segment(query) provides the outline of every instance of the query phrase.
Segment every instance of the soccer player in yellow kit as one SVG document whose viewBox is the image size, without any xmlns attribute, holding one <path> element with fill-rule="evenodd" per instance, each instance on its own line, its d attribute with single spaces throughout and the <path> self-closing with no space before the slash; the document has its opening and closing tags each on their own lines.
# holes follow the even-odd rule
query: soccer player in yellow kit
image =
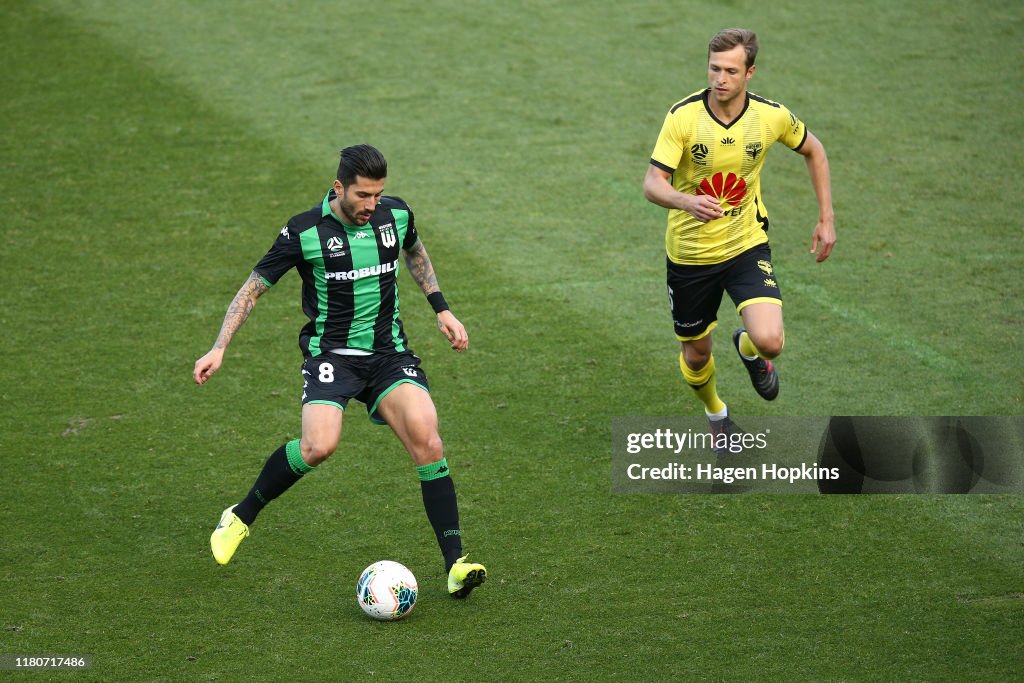
<svg viewBox="0 0 1024 683">
<path fill-rule="evenodd" d="M 836 241 L 828 161 L 823 145 L 788 108 L 747 91 L 747 83 L 754 74 L 758 44 L 756 34 L 744 29 L 724 29 L 710 40 L 708 54 L 708 88 L 693 94 L 672 106 L 664 121 L 644 182 L 645 198 L 669 210 L 666 242 L 669 295 L 676 335 L 681 344 L 680 367 L 685 380 L 702 400 L 714 436 L 733 433 L 733 425 L 726 405 L 717 394 L 711 332 L 717 324 L 717 312 L 724 290 L 729 292 L 744 325 L 733 333 L 733 343 L 750 376 L 755 390 L 767 401 L 778 395 L 779 379 L 772 360 L 782 352 L 784 338 L 781 295 L 773 268 L 767 234 L 768 212 L 761 197 L 759 176 L 767 151 L 777 140 L 804 156 L 820 209 L 810 248 L 819 263 L 828 258 Z"/>
</svg>

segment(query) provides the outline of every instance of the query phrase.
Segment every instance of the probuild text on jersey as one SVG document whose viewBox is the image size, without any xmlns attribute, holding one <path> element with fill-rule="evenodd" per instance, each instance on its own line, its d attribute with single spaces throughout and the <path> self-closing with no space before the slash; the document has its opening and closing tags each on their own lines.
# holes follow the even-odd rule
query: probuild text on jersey
<svg viewBox="0 0 1024 683">
<path fill-rule="evenodd" d="M 373 276 L 377 276 L 396 271 L 398 266 L 397 258 L 394 262 L 345 271 L 327 271 L 324 276 L 326 280 L 332 280 L 350 281 Z"/>
</svg>

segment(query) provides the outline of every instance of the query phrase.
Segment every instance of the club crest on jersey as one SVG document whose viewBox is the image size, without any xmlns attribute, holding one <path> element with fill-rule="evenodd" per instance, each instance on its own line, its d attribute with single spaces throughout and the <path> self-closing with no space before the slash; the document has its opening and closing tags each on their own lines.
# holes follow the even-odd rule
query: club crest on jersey
<svg viewBox="0 0 1024 683">
<path fill-rule="evenodd" d="M 763 149 L 763 144 L 760 142 L 753 142 L 745 145 L 744 151 L 751 159 L 756 160 L 757 157 Z"/>
<path fill-rule="evenodd" d="M 397 242 L 397 236 L 392 223 L 388 223 L 379 227 L 378 230 L 381 236 L 381 241 L 383 246 L 390 248 L 395 246 Z"/>
</svg>

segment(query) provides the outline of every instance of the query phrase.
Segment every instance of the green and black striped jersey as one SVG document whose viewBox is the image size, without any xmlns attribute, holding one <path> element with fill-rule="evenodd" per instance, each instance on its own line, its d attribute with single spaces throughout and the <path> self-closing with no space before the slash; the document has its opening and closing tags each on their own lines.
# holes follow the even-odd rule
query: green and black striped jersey
<svg viewBox="0 0 1024 683">
<path fill-rule="evenodd" d="M 332 189 L 319 205 L 290 219 L 271 248 L 253 270 L 267 286 L 272 286 L 294 266 L 302 279 L 302 306 L 309 321 L 300 332 L 299 345 L 305 357 L 314 357 L 331 350 L 341 348 L 377 353 L 408 351 L 407 340 L 399 314 L 397 279 L 400 250 L 412 248 L 418 240 L 413 214 L 409 206 L 398 197 L 383 196 L 367 225 L 355 226 L 343 223 L 332 212 L 329 203 L 335 195 Z"/>
</svg>

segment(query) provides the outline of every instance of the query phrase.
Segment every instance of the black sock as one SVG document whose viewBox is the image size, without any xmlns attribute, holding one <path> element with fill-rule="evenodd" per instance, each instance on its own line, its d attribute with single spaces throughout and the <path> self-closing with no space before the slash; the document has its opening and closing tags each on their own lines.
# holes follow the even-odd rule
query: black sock
<svg viewBox="0 0 1024 683">
<path fill-rule="evenodd" d="M 421 481 L 422 497 L 427 516 L 435 532 L 438 544 L 445 561 L 446 573 L 451 567 L 462 555 L 462 547 L 457 498 L 453 481 L 449 475 L 446 459 L 439 462 L 417 467 Z"/>
<path fill-rule="evenodd" d="M 299 440 L 294 440 L 278 448 L 267 460 L 253 487 L 243 501 L 235 507 L 234 512 L 245 525 L 251 525 L 262 509 L 270 502 L 282 494 L 303 476 L 307 472 L 314 469 L 302 460 L 299 448 Z"/>
</svg>

